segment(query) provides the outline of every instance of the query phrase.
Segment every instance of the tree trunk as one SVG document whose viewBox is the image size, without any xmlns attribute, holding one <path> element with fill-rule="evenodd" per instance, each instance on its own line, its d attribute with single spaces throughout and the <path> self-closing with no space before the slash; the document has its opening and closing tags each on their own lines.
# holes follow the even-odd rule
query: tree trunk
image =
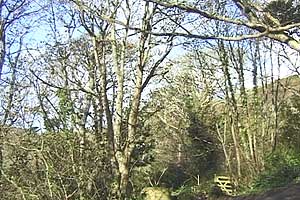
<svg viewBox="0 0 300 200">
<path fill-rule="evenodd" d="M 225 49 L 224 42 L 220 42 L 219 44 L 220 52 L 220 59 L 222 63 L 223 67 L 223 71 L 225 79 L 226 89 L 225 87 L 226 96 L 227 106 L 231 106 L 228 108 L 230 117 L 231 127 L 231 132 L 234 145 L 236 160 L 236 168 L 237 176 L 240 177 L 241 175 L 241 168 L 240 151 L 238 138 L 239 134 L 239 124 L 238 126 L 239 120 L 239 114 L 233 86 L 229 70 L 229 65 L 228 56 Z"/>
<path fill-rule="evenodd" d="M 234 146 L 236 157 L 236 164 L 237 176 L 240 177 L 241 177 L 241 167 L 240 152 L 239 145 L 236 132 L 237 129 L 236 128 L 235 119 L 232 119 L 231 117 L 231 131 L 234 144 Z"/>
<path fill-rule="evenodd" d="M 116 156 L 118 164 L 120 176 L 119 183 L 119 192 L 121 200 L 126 199 L 128 195 L 127 195 L 130 172 L 130 165 L 132 153 L 134 149 L 135 145 L 135 141 L 136 131 L 138 123 L 138 117 L 140 104 L 141 96 L 143 89 L 143 71 L 148 58 L 150 42 L 149 37 L 149 33 L 141 33 L 139 44 L 139 62 L 136 66 L 135 85 L 131 101 L 130 110 L 128 120 L 128 131 L 123 152 L 117 152 Z M 143 18 L 142 30 L 148 30 L 149 26 L 148 14 L 149 10 L 149 4 L 147 1 L 145 4 L 145 12 Z M 126 43 L 123 43 L 123 47 L 125 47 Z M 155 71 L 156 66 L 152 67 Z M 127 23 L 129 23 L 129 19 L 127 19 Z M 118 70 L 123 70 L 122 67 Z M 130 10 L 129 8 L 126 9 Z M 121 72 L 123 71 L 116 71 Z"/>
<path fill-rule="evenodd" d="M 225 158 L 225 162 L 227 166 L 227 168 L 229 172 L 229 174 L 232 174 L 232 169 L 229 155 L 228 155 L 226 147 L 227 146 L 226 141 L 227 125 L 227 120 L 225 117 L 224 121 L 223 136 L 219 128 L 218 129 L 218 125 L 216 125 L 217 135 L 218 133 L 218 138 L 222 146 L 223 153 Z"/>
<path fill-rule="evenodd" d="M 118 165 L 119 180 L 118 181 L 118 195 L 117 193 L 118 199 L 122 200 L 126 199 L 128 191 L 129 173 L 129 166 L 130 160 L 130 156 L 125 154 L 125 152 L 118 151 L 116 154 L 116 157 Z M 126 152 L 128 153 L 128 149 Z"/>
<path fill-rule="evenodd" d="M 138 119 L 138 113 L 140 104 L 140 100 L 142 91 L 142 67 L 138 66 L 137 69 L 138 70 L 136 76 L 136 84 L 134 92 L 131 103 L 131 107 L 128 122 L 128 133 L 125 147 L 123 152 L 117 152 L 116 156 L 118 164 L 120 177 L 119 182 L 119 192 L 121 199 L 121 200 L 126 199 L 129 180 L 129 174 L 130 164 L 132 152 L 135 146 L 134 144 L 135 140 L 136 130 Z"/>
<path fill-rule="evenodd" d="M 3 143 L 4 143 L 3 139 L 4 139 L 3 127 L 4 126 L 0 127 L 0 185 L 2 181 L 2 177 L 3 163 Z"/>
<path fill-rule="evenodd" d="M 1 77 L 2 73 L 5 60 L 6 49 L 4 48 L 6 48 L 5 41 L 5 33 L 4 26 L 5 22 L 3 20 L 1 14 L 0 17 L 0 79 L 1 81 Z M 0 5 L 1 6 L 2 7 L 2 5 Z M 1 10 L 2 8 L 0 8 Z"/>
<path fill-rule="evenodd" d="M 112 115 L 109 107 L 109 103 L 107 95 L 107 87 L 106 89 L 107 83 L 107 74 L 105 62 L 106 62 L 106 56 L 105 47 L 104 45 L 100 47 L 98 42 L 96 36 L 93 37 L 94 55 L 96 63 L 98 69 L 100 69 L 100 87 L 102 104 L 104 109 L 105 117 L 106 115 L 107 127 L 107 133 L 106 131 L 107 137 L 109 152 L 109 154 L 112 159 L 113 160 L 115 148 L 113 147 L 115 146 L 114 141 L 114 135 L 113 128 Z M 104 40 L 104 38 L 101 39 Z"/>
</svg>

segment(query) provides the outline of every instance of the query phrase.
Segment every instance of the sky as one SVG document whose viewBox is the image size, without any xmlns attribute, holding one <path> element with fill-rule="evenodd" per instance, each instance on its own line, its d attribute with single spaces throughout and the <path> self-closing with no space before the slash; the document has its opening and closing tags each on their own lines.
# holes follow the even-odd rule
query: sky
<svg viewBox="0 0 300 200">
<path fill-rule="evenodd" d="M 53 22 L 51 10 L 48 10 L 48 16 L 44 16 L 37 15 L 32 17 L 31 22 L 33 22 L 33 28 L 25 38 L 25 43 L 27 43 L 28 47 L 32 48 L 31 53 L 36 56 L 40 55 L 41 51 L 35 51 L 39 47 L 43 47 L 45 41 L 54 41 L 53 34 L 54 27 L 46 21 Z M 293 74 L 293 73 L 288 66 L 287 60 L 283 59 L 280 60 L 280 69 L 278 66 L 278 60 L 276 54 L 267 55 L 267 66 L 273 64 L 274 68 L 274 72 L 273 72 L 275 79 L 279 78 L 283 78 Z M 68 29 L 63 25 L 66 25 L 57 20 L 55 21 L 56 27 L 55 31 L 57 31 L 56 35 L 61 41 L 65 41 L 69 38 Z M 167 61 L 166 62 L 175 60 L 179 58 L 184 55 L 187 51 L 182 47 L 175 47 L 172 51 Z M 296 66 L 300 65 L 298 57 L 298 53 L 296 53 L 292 50 L 287 47 L 287 54 L 289 54 L 290 60 Z M 246 78 L 247 80 L 246 85 L 247 89 L 252 87 L 252 75 L 249 71 Z M 83 29 L 76 29 L 76 30 L 73 36 L 79 37 L 84 33 Z M 158 87 L 158 85 L 154 85 L 145 90 L 145 95 L 149 94 L 152 90 Z M 280 50 L 280 44 L 273 49 Z M 59 8 L 53 12 L 59 11 L 64 8 L 57 7 Z M 64 15 L 66 21 L 71 20 Z M 36 126 L 41 126 L 41 124 L 36 124 Z M 43 23 L 39 23 L 46 19 Z M 271 72 L 269 69 L 269 75 Z M 30 102 L 34 104 L 34 101 Z M 42 123 L 37 121 L 36 123 Z M 39 0 L 35 0 L 38 2 Z M 24 23 L 27 24 L 28 22 Z M 45 18 L 39 18 L 43 17 Z"/>
</svg>

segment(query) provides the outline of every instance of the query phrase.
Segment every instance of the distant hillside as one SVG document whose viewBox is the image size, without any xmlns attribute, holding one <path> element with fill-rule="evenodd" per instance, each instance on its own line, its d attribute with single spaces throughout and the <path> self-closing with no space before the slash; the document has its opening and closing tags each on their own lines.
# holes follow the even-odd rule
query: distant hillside
<svg viewBox="0 0 300 200">
<path fill-rule="evenodd" d="M 300 96 L 300 76 L 298 75 L 294 75 L 278 80 L 274 80 L 273 85 L 270 80 L 266 85 L 262 86 L 258 86 L 257 89 L 258 96 L 264 98 L 267 102 L 275 98 L 276 92 L 277 90 L 278 92 L 278 97 L 277 95 L 278 100 L 286 100 L 290 97 L 296 95 L 296 96 Z M 255 89 L 254 88 L 249 91 L 255 91 Z"/>
<path fill-rule="evenodd" d="M 300 96 L 300 76 L 298 75 L 293 75 L 286 78 L 284 78 L 280 80 L 279 81 L 280 90 L 285 90 L 287 96 L 296 95 Z"/>
</svg>

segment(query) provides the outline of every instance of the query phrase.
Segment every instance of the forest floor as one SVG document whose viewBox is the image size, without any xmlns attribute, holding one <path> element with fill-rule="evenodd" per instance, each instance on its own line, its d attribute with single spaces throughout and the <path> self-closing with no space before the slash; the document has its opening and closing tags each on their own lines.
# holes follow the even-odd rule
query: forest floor
<svg viewBox="0 0 300 200">
<path fill-rule="evenodd" d="M 246 196 L 228 197 L 224 197 L 216 199 L 219 200 L 300 200 L 300 183 L 296 183 L 298 184 L 294 184 L 283 187 L 277 188 L 258 194 L 254 194 Z"/>
</svg>

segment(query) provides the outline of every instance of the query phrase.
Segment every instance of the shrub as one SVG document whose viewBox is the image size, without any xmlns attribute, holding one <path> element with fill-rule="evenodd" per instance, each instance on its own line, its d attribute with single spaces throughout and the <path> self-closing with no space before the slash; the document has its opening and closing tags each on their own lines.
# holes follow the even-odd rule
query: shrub
<svg viewBox="0 0 300 200">
<path fill-rule="evenodd" d="M 296 182 L 299 180 L 300 172 L 300 153 L 296 153 L 292 151 L 279 151 L 274 153 L 266 159 L 268 160 L 267 161 L 266 170 L 259 175 L 255 181 L 253 187 L 253 189 L 258 191 L 265 190 L 286 185 L 291 183 Z"/>
</svg>

